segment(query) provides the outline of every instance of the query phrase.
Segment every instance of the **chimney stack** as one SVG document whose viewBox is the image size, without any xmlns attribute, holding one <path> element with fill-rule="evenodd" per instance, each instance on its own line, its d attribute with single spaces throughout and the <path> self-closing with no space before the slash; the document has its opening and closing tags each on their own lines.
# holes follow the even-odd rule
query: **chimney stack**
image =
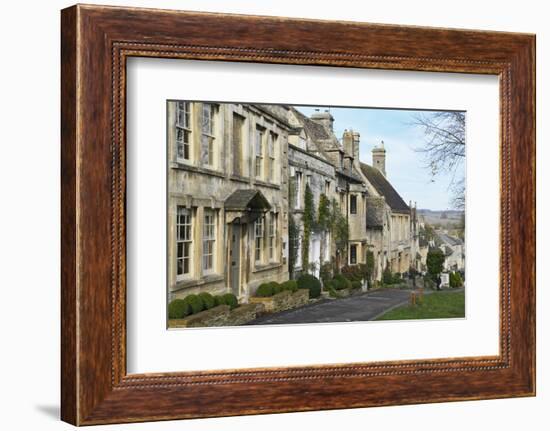
<svg viewBox="0 0 550 431">
<path fill-rule="evenodd" d="M 353 154 L 354 158 L 357 163 L 359 162 L 359 158 L 360 138 L 360 133 L 358 132 L 354 132 L 353 130 L 353 138 L 354 150 Z"/>
<path fill-rule="evenodd" d="M 326 130 L 330 132 L 331 134 L 333 131 L 333 127 L 334 119 L 333 117 L 328 110 L 321 112 L 317 109 L 316 108 L 316 112 L 313 113 L 310 118 L 317 123 L 318 123 L 324 126 Z"/>
<path fill-rule="evenodd" d="M 343 148 L 346 153 L 354 158 L 355 161 L 359 162 L 359 148 L 360 134 L 351 130 L 346 129 L 343 134 L 342 141 Z"/>
<path fill-rule="evenodd" d="M 379 146 L 375 146 L 372 151 L 372 163 L 373 167 L 377 168 L 385 177 L 386 175 L 386 169 L 385 165 L 386 159 L 386 151 L 384 147 L 384 141 L 381 141 L 381 143 Z"/>
</svg>

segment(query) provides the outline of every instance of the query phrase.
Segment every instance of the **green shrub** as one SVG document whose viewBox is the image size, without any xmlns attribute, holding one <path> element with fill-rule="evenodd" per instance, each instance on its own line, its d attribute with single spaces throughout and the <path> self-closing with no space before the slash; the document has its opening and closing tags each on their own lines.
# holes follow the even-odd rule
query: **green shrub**
<svg viewBox="0 0 550 431">
<path fill-rule="evenodd" d="M 402 277 L 400 273 L 392 273 L 389 267 L 385 267 L 387 268 L 383 271 L 382 280 L 383 284 L 387 285 L 398 284 L 402 283 L 403 281 Z"/>
<path fill-rule="evenodd" d="M 392 284 L 398 284 L 402 282 L 403 282 L 403 280 L 401 276 L 402 275 L 398 273 L 394 273 L 392 279 Z"/>
<path fill-rule="evenodd" d="M 223 295 L 216 295 L 214 296 L 215 306 L 223 305 L 225 304 L 224 302 Z"/>
<path fill-rule="evenodd" d="M 168 304 L 168 315 L 170 319 L 180 319 L 186 317 L 190 312 L 190 308 L 187 302 L 183 299 L 175 299 Z"/>
<path fill-rule="evenodd" d="M 336 290 L 341 290 L 345 289 L 353 287 L 352 286 L 351 281 L 349 280 L 341 274 L 337 274 L 332 280 L 333 286 Z"/>
<path fill-rule="evenodd" d="M 383 272 L 382 280 L 383 284 L 389 284 L 387 285 L 393 284 L 393 274 L 392 274 L 390 269 L 387 265 Z"/>
<path fill-rule="evenodd" d="M 353 265 L 347 265 L 341 268 L 341 274 L 345 276 L 348 280 L 353 281 L 362 281 L 368 279 L 370 276 L 371 270 L 369 269 L 369 265 L 364 263 Z"/>
<path fill-rule="evenodd" d="M 203 304 L 204 309 L 207 310 L 212 308 L 217 305 L 214 296 L 207 292 L 202 292 L 198 294 L 198 296 L 201 300 Z"/>
<path fill-rule="evenodd" d="M 187 295 L 184 299 L 187 303 L 190 308 L 190 313 L 188 314 L 195 314 L 203 310 L 204 310 L 204 305 L 201 299 L 198 295 L 194 294 Z"/>
<path fill-rule="evenodd" d="M 269 283 L 271 285 L 273 294 L 274 295 L 281 292 L 283 290 L 281 285 L 278 283 L 274 281 L 273 281 Z"/>
<path fill-rule="evenodd" d="M 328 280 L 323 283 L 323 289 L 330 292 L 331 289 L 334 289 L 334 285 L 332 280 Z"/>
<path fill-rule="evenodd" d="M 221 296 L 221 300 L 223 301 L 223 304 L 227 305 L 232 309 L 238 307 L 238 300 L 236 296 L 232 293 L 227 293 Z"/>
<path fill-rule="evenodd" d="M 357 265 L 349 266 L 351 265 L 346 265 L 341 268 L 341 275 L 345 276 L 348 280 L 355 280 L 358 275 L 359 268 Z"/>
<path fill-rule="evenodd" d="M 256 291 L 255 296 L 258 297 L 269 297 L 273 296 L 273 288 L 271 284 L 272 283 L 264 283 L 260 284 Z"/>
<path fill-rule="evenodd" d="M 280 286 L 283 291 L 287 290 L 291 292 L 295 292 L 298 290 L 298 286 L 296 281 L 294 280 L 289 280 L 280 284 Z"/>
<path fill-rule="evenodd" d="M 462 287 L 463 283 L 462 277 L 461 277 L 460 273 L 456 272 L 451 272 L 449 275 L 449 279 L 450 287 L 455 288 L 457 288 Z"/>
<path fill-rule="evenodd" d="M 333 287 L 331 282 L 327 282 L 326 290 L 329 292 L 329 296 L 335 298 L 339 297 L 340 295 Z"/>
<path fill-rule="evenodd" d="M 308 274 L 303 274 L 298 278 L 297 283 L 299 289 L 309 289 L 309 298 L 318 298 L 321 293 L 321 283 L 317 278 L 312 275 Z"/>
<path fill-rule="evenodd" d="M 282 285 L 274 281 L 271 282 L 263 283 L 257 288 L 255 296 L 260 297 L 270 297 L 284 290 Z"/>
<path fill-rule="evenodd" d="M 326 262 L 320 266 L 320 278 L 323 282 L 324 283 L 330 280 L 332 276 L 333 272 L 333 266 L 331 262 Z"/>
<path fill-rule="evenodd" d="M 352 289 L 360 289 L 362 288 L 362 284 L 361 281 L 356 280 L 351 282 L 352 286 Z"/>
</svg>

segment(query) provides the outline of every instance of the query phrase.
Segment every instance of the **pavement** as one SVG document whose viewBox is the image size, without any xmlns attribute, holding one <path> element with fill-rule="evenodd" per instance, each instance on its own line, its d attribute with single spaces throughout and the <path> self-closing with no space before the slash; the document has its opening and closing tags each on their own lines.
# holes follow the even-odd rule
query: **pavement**
<svg viewBox="0 0 550 431">
<path fill-rule="evenodd" d="M 377 290 L 360 295 L 338 299 L 324 300 L 303 307 L 269 315 L 263 316 L 248 323 L 249 325 L 272 324 L 322 323 L 364 321 L 372 320 L 389 310 L 400 305 L 406 304 L 409 300 L 411 290 L 401 289 L 392 289 L 390 288 Z"/>
</svg>

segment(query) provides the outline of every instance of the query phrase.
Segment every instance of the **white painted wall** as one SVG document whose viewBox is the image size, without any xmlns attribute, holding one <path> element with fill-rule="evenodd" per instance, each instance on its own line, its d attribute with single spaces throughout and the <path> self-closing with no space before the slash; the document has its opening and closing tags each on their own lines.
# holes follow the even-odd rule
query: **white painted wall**
<svg viewBox="0 0 550 431">
<path fill-rule="evenodd" d="M 71 5 L 69 1 L 51 0 L 47 1 L 5 2 L 0 19 L 3 58 L 0 83 L 2 127 L 0 131 L 1 139 L 0 174 L 3 203 L 0 219 L 0 283 L 4 297 L 0 304 L 3 350 L 0 361 L 3 372 L 0 393 L 5 404 L 0 421 L 2 429 L 68 430 L 73 428 L 58 421 L 59 379 L 59 70 L 59 9 Z M 550 400 L 550 319 L 546 311 L 550 305 L 550 297 L 544 288 L 550 281 L 548 274 L 538 270 L 538 398 L 532 398 L 276 415 L 100 427 L 96 429 L 131 430 L 257 430 L 304 429 L 329 430 L 395 429 L 460 431 L 487 428 L 504 431 L 527 428 L 535 430 L 546 429 L 550 420 L 548 407 Z M 531 32 L 537 32 L 537 110 L 539 119 L 550 118 L 550 30 L 545 2 L 532 0 L 483 2 L 468 0 L 447 5 L 435 0 L 423 1 L 358 2 L 353 0 L 334 2 L 275 0 L 258 1 L 228 0 L 103 0 L 99 3 L 165 8 L 332 19 L 356 20 L 385 23 Z M 550 258 L 546 245 L 550 240 L 550 229 L 542 221 L 550 219 L 550 196 L 539 187 L 538 212 L 539 227 L 538 232 L 539 266 Z M 539 167 L 550 162 L 550 149 L 541 143 L 549 141 L 550 125 L 540 120 L 537 127 Z M 539 169 L 538 184 L 550 184 L 550 171 Z M 21 293 L 23 289 L 27 294 L 23 305 Z"/>
</svg>

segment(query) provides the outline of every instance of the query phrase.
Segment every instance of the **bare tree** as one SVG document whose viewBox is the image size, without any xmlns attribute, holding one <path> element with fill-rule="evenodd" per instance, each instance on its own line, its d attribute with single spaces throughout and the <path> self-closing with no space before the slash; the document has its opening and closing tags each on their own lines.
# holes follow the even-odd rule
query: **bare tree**
<svg viewBox="0 0 550 431">
<path fill-rule="evenodd" d="M 458 209 L 464 209 L 465 201 L 465 184 L 463 171 L 460 169 L 463 165 L 466 147 L 465 136 L 465 113 L 456 111 L 443 111 L 416 115 L 414 119 L 413 124 L 422 128 L 425 135 L 425 146 L 417 150 L 425 154 L 427 165 L 433 178 L 442 172 L 452 173 L 452 178 L 450 186 L 453 196 L 451 200 L 452 206 Z"/>
</svg>

